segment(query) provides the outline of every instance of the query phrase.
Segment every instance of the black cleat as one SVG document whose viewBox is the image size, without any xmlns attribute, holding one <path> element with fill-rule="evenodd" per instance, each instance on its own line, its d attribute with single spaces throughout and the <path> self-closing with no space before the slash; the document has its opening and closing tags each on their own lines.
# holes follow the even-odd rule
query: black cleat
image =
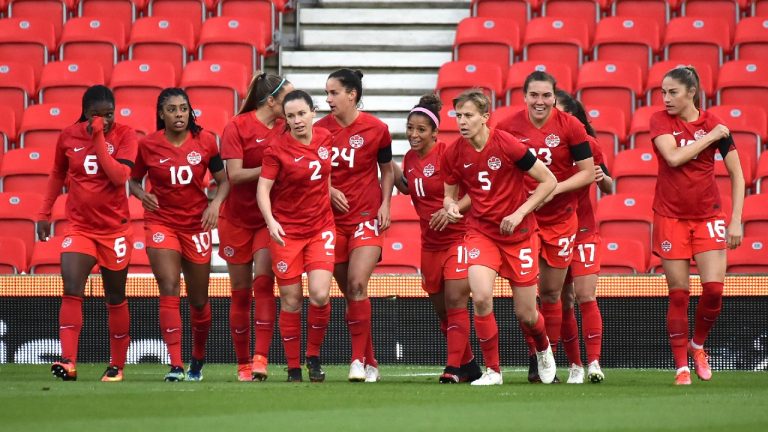
<svg viewBox="0 0 768 432">
<path fill-rule="evenodd" d="M 541 383 L 541 380 L 539 376 L 538 369 L 538 365 L 537 358 L 535 354 L 529 356 L 529 364 L 528 379 L 529 383 Z"/>
<path fill-rule="evenodd" d="M 308 372 L 310 382 L 323 382 L 325 379 L 325 372 L 323 371 L 319 357 L 315 356 L 311 356 L 306 358 L 306 365 Z"/>
<path fill-rule="evenodd" d="M 461 365 L 459 369 L 460 371 L 459 375 L 461 382 L 472 382 L 480 378 L 483 373 L 481 368 L 479 364 L 477 363 L 475 357 L 471 361 L 465 364 Z"/>
<path fill-rule="evenodd" d="M 165 375 L 164 380 L 166 382 L 177 382 L 184 381 L 185 377 L 184 369 L 180 366 L 171 366 L 170 371 Z"/>
<path fill-rule="evenodd" d="M 202 381 L 203 379 L 202 369 L 206 361 L 197 359 L 192 357 L 189 368 L 187 372 L 187 381 Z"/>
<path fill-rule="evenodd" d="M 560 379 L 556 376 L 555 376 L 551 384 L 559 384 L 561 383 Z"/>
<path fill-rule="evenodd" d="M 444 370 L 444 372 L 440 375 L 439 379 L 439 383 L 444 384 L 454 384 L 462 382 L 462 378 L 466 378 L 462 376 L 461 369 L 455 367 L 447 366 Z"/>
<path fill-rule="evenodd" d="M 51 366 L 51 371 L 52 375 L 65 381 L 77 381 L 77 373 L 75 365 L 73 362 L 67 359 L 62 359 Z"/>
<path fill-rule="evenodd" d="M 287 382 L 301 382 L 303 381 L 302 374 L 302 369 L 300 368 L 288 368 L 287 371 L 288 373 Z"/>
</svg>

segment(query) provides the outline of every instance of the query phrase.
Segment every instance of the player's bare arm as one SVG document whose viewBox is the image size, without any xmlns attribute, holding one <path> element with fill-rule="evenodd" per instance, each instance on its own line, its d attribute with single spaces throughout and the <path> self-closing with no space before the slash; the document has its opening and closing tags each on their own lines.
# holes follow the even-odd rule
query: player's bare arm
<svg viewBox="0 0 768 432">
<path fill-rule="evenodd" d="M 394 173 L 393 162 L 391 161 L 384 163 L 379 163 L 379 167 L 381 174 L 380 183 L 381 181 L 382 197 L 382 203 L 378 211 L 378 217 L 380 229 L 383 231 L 389 228 L 391 222 L 390 213 L 390 209 L 391 197 L 394 184 Z"/>
<path fill-rule="evenodd" d="M 279 223 L 274 217 L 272 213 L 272 208 L 270 198 L 270 193 L 275 181 L 264 178 L 260 178 L 257 187 L 257 201 L 259 208 L 263 215 L 269 232 L 272 239 L 276 241 L 280 246 L 285 246 L 285 243 L 281 236 L 285 236 L 285 232 Z"/>
<path fill-rule="evenodd" d="M 258 180 L 261 173 L 262 167 L 250 168 L 243 168 L 243 159 L 228 159 L 226 162 L 226 168 L 229 181 L 233 184 L 242 184 L 259 181 Z"/>
<path fill-rule="evenodd" d="M 202 216 L 202 226 L 204 230 L 210 230 L 216 228 L 221 205 L 229 193 L 230 188 L 230 184 L 227 178 L 226 170 L 222 170 L 212 173 L 212 175 L 217 184 L 216 194 L 209 204 Z"/>
<path fill-rule="evenodd" d="M 129 181 L 129 187 L 130 193 L 141 201 L 143 208 L 147 211 L 153 212 L 159 209 L 159 204 L 157 198 L 154 194 L 148 193 L 142 188 L 141 183 L 141 179 L 136 179 L 134 178 Z"/>
<path fill-rule="evenodd" d="M 392 163 L 393 171 L 394 185 L 401 194 L 406 195 L 410 195 L 410 193 L 408 185 L 407 180 L 404 175 L 402 168 L 398 164 Z"/>
<path fill-rule="evenodd" d="M 675 137 L 671 134 L 666 134 L 660 135 L 653 139 L 653 143 L 657 148 L 662 157 L 670 167 L 677 167 L 687 163 L 712 144 L 731 135 L 728 128 L 722 124 L 718 124 L 711 131 L 701 138 L 694 141 L 691 145 L 678 146 Z"/>
<path fill-rule="evenodd" d="M 727 244 L 730 249 L 734 249 L 740 245 L 743 239 L 742 214 L 745 192 L 745 182 L 738 154 L 735 149 L 731 149 L 726 155 L 724 162 L 731 180 L 732 213 L 730 222 L 727 228 Z"/>
<path fill-rule="evenodd" d="M 517 225 L 519 225 L 523 218 L 544 203 L 546 198 L 551 195 L 557 185 L 557 181 L 554 175 L 541 160 L 536 161 L 527 174 L 536 180 L 538 184 L 534 191 L 525 202 L 514 212 L 503 219 L 500 226 L 501 233 L 508 235 L 512 233 Z"/>
</svg>

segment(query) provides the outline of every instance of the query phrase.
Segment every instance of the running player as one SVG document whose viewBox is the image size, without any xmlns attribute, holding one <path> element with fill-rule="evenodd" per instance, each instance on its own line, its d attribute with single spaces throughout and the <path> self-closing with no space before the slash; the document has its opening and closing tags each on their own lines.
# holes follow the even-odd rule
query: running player
<svg viewBox="0 0 768 432">
<path fill-rule="evenodd" d="M 266 150 L 257 191 L 258 205 L 266 221 L 271 239 L 269 246 L 280 292 L 280 331 L 287 359 L 289 382 L 302 382 L 302 374 L 300 360 L 301 330 L 301 311 L 303 303 L 301 276 L 305 271 L 308 275 L 309 308 L 307 322 L 307 341 L 306 364 L 311 382 L 322 382 L 326 378 L 320 360 L 320 350 L 330 320 L 331 308 L 329 301 L 330 286 L 334 264 L 335 230 L 330 200 L 331 154 L 331 135 L 325 129 L 313 127 L 315 109 L 311 98 L 305 91 L 295 90 L 284 96 L 283 108 L 290 133 L 282 136 Z"/>
<path fill-rule="evenodd" d="M 440 321 L 440 328 L 447 340 L 448 356 L 447 365 L 438 382 L 445 383 L 472 382 L 483 374 L 474 358 L 469 339 L 469 315 L 467 307 L 469 288 L 466 263 L 458 258 L 466 228 L 463 219 L 451 220 L 443 207 L 444 188 L 441 176 L 441 159 L 447 148 L 445 143 L 437 141 L 440 119 L 441 101 L 434 94 L 421 96 L 419 103 L 408 114 L 406 132 L 411 148 L 404 157 L 402 169 L 395 164 L 395 185 L 401 193 L 410 195 L 420 219 L 422 248 L 422 287 L 427 292 Z M 465 195 L 460 202 L 460 212 L 465 213 L 469 208 L 469 197 Z"/>
<path fill-rule="evenodd" d="M 145 231 L 148 257 L 160 291 L 159 308 L 160 329 L 170 355 L 171 369 L 165 376 L 165 381 L 181 381 L 185 379 L 181 354 L 180 273 L 183 273 L 190 310 L 190 320 L 193 339 L 192 356 L 186 379 L 200 382 L 205 356 L 205 348 L 211 324 L 211 311 L 208 297 L 211 251 L 211 229 L 216 227 L 220 206 L 229 191 L 229 185 L 214 135 L 204 131 L 195 123 L 195 115 L 186 93 L 181 88 L 165 88 L 157 99 L 157 131 L 140 140 L 138 156 L 130 184 L 131 193 L 142 201 L 145 212 Z M 210 171 L 218 186 L 210 205 L 205 190 L 206 171 Z M 146 174 L 150 187 L 146 192 L 141 184 Z"/>
<path fill-rule="evenodd" d="M 577 119 L 554 108 L 555 102 L 556 81 L 551 75 L 541 71 L 534 71 L 524 81 L 524 98 L 527 108 L 499 122 L 497 127 L 512 134 L 531 149 L 539 159 L 543 161 L 558 179 L 558 184 L 553 194 L 549 196 L 542 207 L 534 213 L 540 229 L 539 235 L 541 242 L 539 293 L 542 313 L 545 318 L 550 341 L 555 350 L 559 340 L 562 321 L 562 308 L 560 296 L 572 255 L 578 225 L 576 211 L 576 195 L 572 192 L 590 185 L 595 180 L 594 164 L 585 128 Z M 529 380 L 536 382 L 535 369 L 536 365 L 532 341 L 528 338 L 529 350 Z"/>
<path fill-rule="evenodd" d="M 515 314 L 524 332 L 535 340 L 538 364 L 542 382 L 549 383 L 555 378 L 556 366 L 545 328 L 545 320 L 536 307 L 536 283 L 538 276 L 538 264 L 536 260 L 539 250 L 536 221 L 532 213 L 556 187 L 556 179 L 543 163 L 512 135 L 500 130 L 488 128 L 490 101 L 480 90 L 467 90 L 453 101 L 461 137 L 447 149 L 441 161 L 445 191 L 444 206 L 449 218 L 462 219 L 458 197 L 459 188 L 466 191 L 472 202 L 467 218 L 468 229 L 461 258 L 468 261 L 468 274 L 475 314 L 475 326 L 487 371 L 471 385 L 500 385 L 503 381 L 500 369 L 498 342 L 498 329 L 493 310 L 493 288 L 497 274 L 507 279 L 513 290 Z M 523 185 L 526 172 L 537 183 L 530 197 Z"/>
<path fill-rule="evenodd" d="M 371 304 L 368 295 L 368 281 L 381 256 L 382 244 L 382 232 L 390 226 L 390 200 L 394 182 L 392 163 L 391 138 L 386 125 L 375 117 L 358 109 L 362 95 L 362 72 L 348 69 L 340 69 L 330 74 L 326 83 L 327 102 L 332 112 L 319 121 L 317 125 L 330 131 L 333 136 L 331 198 L 337 232 L 336 240 L 334 276 L 347 301 L 346 317 L 352 348 L 351 364 L 348 379 L 354 382 L 379 382 L 378 365 L 374 355 L 371 327 Z M 377 178 L 380 169 L 381 179 Z"/>
<path fill-rule="evenodd" d="M 732 249 L 740 245 L 743 233 L 741 223 L 745 184 L 738 155 L 728 128 L 716 117 L 708 112 L 699 110 L 699 78 L 693 67 L 679 67 L 668 71 L 662 82 L 662 95 L 666 110 L 655 113 L 650 119 L 650 129 L 659 168 L 654 200 L 653 253 L 661 257 L 669 291 L 669 304 L 667 324 L 676 370 L 675 385 L 691 385 L 688 355 L 693 358 L 696 373 L 701 380 L 710 380 L 712 375 L 707 355 L 703 347 L 709 333 L 720 313 L 726 265 L 726 246 Z M 731 220 L 727 227 L 714 177 L 714 162 L 717 151 L 722 155 L 732 183 L 732 211 Z M 695 260 L 700 273 L 702 294 L 697 305 L 693 338 L 688 341 L 689 267 L 691 257 Z"/>
<path fill-rule="evenodd" d="M 125 296 L 125 284 L 133 245 L 129 221 L 128 201 L 124 189 L 137 153 L 137 140 L 135 132 L 131 128 L 114 122 L 115 103 L 113 93 L 106 87 L 98 85 L 87 89 L 82 98 L 82 113 L 78 123 L 62 130 L 56 145 L 55 162 L 37 224 L 37 234 L 41 242 L 49 240 L 51 210 L 66 181 L 69 191 L 66 206 L 66 214 L 70 227 L 61 244 L 61 270 L 64 290 L 59 316 L 59 332 L 61 347 L 61 359 L 50 367 L 53 375 L 66 381 L 77 380 L 76 366 L 79 338 L 82 327 L 82 306 L 86 281 L 94 265 L 99 264 L 106 298 L 111 360 L 101 379 L 105 382 L 122 381 L 129 343 L 129 311 Z"/>
<path fill-rule="evenodd" d="M 229 324 L 237 361 L 238 381 L 263 380 L 267 378 L 268 355 L 274 329 L 276 314 L 273 277 L 268 247 L 269 234 L 256 202 L 256 186 L 261 170 L 263 152 L 275 138 L 284 132 L 282 98 L 293 89 L 292 84 L 283 78 L 272 74 L 262 73 L 252 79 L 245 102 L 239 112 L 225 128 L 221 144 L 221 156 L 226 162 L 228 178 L 231 184 L 230 193 L 222 205 L 218 228 L 220 244 L 218 253 L 227 263 L 232 291 Z M 252 363 L 250 355 L 252 299 L 255 299 L 254 323 L 255 343 Z"/>
</svg>

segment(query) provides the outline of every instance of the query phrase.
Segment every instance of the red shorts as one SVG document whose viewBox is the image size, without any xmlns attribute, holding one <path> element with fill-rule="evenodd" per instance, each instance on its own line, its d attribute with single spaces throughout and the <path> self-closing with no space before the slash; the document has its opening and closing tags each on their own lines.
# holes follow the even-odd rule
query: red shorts
<svg viewBox="0 0 768 432">
<path fill-rule="evenodd" d="M 282 246 L 271 240 L 269 248 L 272 259 L 272 268 L 279 286 L 291 285 L 300 281 L 302 273 L 318 269 L 332 271 L 334 267 L 335 230 L 331 227 L 309 238 L 295 238 L 283 237 L 286 246 Z"/>
<path fill-rule="evenodd" d="M 270 236 L 267 228 L 263 227 L 255 230 L 238 226 L 233 224 L 225 218 L 219 218 L 218 223 L 218 229 L 220 245 L 218 255 L 229 264 L 247 264 L 253 261 L 253 257 L 256 252 L 260 250 L 268 247 Z"/>
<path fill-rule="evenodd" d="M 422 288 L 429 294 L 435 294 L 443 291 L 443 282 L 447 280 L 458 280 L 467 278 L 467 267 L 463 245 L 463 243 L 459 243 L 446 249 L 437 251 L 422 250 L 421 257 L 422 281 Z"/>
<path fill-rule="evenodd" d="M 479 265 L 493 269 L 502 277 L 508 279 L 513 286 L 524 287 L 536 285 L 538 281 L 539 269 L 538 258 L 540 250 L 540 239 L 535 235 L 516 243 L 498 243 L 475 230 L 470 230 L 465 237 L 464 245 L 466 249 L 468 266 Z"/>
<path fill-rule="evenodd" d="M 569 267 L 572 258 L 575 239 L 578 227 L 578 219 L 575 212 L 568 218 L 549 225 L 545 225 L 539 224 L 539 235 L 541 242 L 541 256 L 551 267 L 564 269 Z"/>
<path fill-rule="evenodd" d="M 569 273 L 571 277 L 576 277 L 594 274 L 599 274 L 600 270 L 601 256 L 601 240 L 600 236 L 596 234 L 592 235 L 584 239 L 575 242 L 575 246 L 572 260 L 569 267 L 570 271 Z"/>
<path fill-rule="evenodd" d="M 343 263 L 348 262 L 351 251 L 359 247 L 368 246 L 375 246 L 381 248 L 383 244 L 383 239 L 379 230 L 379 226 L 377 218 L 369 221 L 364 222 L 354 225 L 336 225 L 336 240 L 335 257 L 336 263 Z"/>
<path fill-rule="evenodd" d="M 187 232 L 177 231 L 161 225 L 145 225 L 146 247 L 158 249 L 169 249 L 179 252 L 184 259 L 197 264 L 205 264 L 210 262 L 211 242 L 211 232 Z"/>
<path fill-rule="evenodd" d="M 62 241 L 61 248 L 61 253 L 78 253 L 88 255 L 96 258 L 97 264 L 101 267 L 114 271 L 119 271 L 125 269 L 129 264 L 133 248 L 133 237 L 131 229 L 120 233 L 102 235 L 73 231 L 67 234 Z"/>
<path fill-rule="evenodd" d="M 726 248 L 726 231 L 725 216 L 721 214 L 707 219 L 676 219 L 654 214 L 653 237 L 653 253 L 664 259 L 682 259 L 689 260 L 696 254 L 712 250 L 721 250 Z"/>
</svg>

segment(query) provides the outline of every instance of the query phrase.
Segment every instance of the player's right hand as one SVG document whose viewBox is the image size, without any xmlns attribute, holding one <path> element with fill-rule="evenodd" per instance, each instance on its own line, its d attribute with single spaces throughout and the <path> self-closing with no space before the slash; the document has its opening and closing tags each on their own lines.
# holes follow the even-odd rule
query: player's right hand
<svg viewBox="0 0 768 432">
<path fill-rule="evenodd" d="M 708 133 L 714 141 L 712 142 L 716 142 L 722 139 L 727 138 L 730 134 L 729 130 L 726 126 L 722 124 L 718 124 Z"/>
<path fill-rule="evenodd" d="M 267 227 L 270 234 L 271 238 L 281 246 L 285 246 L 285 243 L 281 236 L 285 236 L 285 233 L 278 221 L 274 221 L 274 223 L 267 223 Z"/>
<path fill-rule="evenodd" d="M 49 240 L 51 231 L 51 222 L 44 220 L 39 220 L 36 222 L 37 226 L 37 235 L 39 240 L 44 242 Z"/>
<path fill-rule="evenodd" d="M 511 235 L 516 227 L 522 222 L 524 216 L 521 215 L 516 212 L 503 218 L 500 227 L 500 233 L 503 235 Z"/>
<path fill-rule="evenodd" d="M 333 208 L 339 212 L 344 213 L 349 212 L 349 204 L 343 192 L 331 187 L 330 190 L 331 201 Z"/>
<path fill-rule="evenodd" d="M 89 125 L 93 134 L 99 133 L 104 131 L 104 120 L 102 117 L 98 116 L 94 116 L 89 119 Z"/>
<path fill-rule="evenodd" d="M 156 195 L 149 193 L 145 193 L 142 199 L 142 204 L 145 210 L 148 211 L 153 212 L 159 209 L 159 204 Z"/>
<path fill-rule="evenodd" d="M 600 165 L 596 165 L 594 166 L 595 174 L 595 183 L 597 183 L 601 182 L 604 178 L 605 174 Z"/>
</svg>

